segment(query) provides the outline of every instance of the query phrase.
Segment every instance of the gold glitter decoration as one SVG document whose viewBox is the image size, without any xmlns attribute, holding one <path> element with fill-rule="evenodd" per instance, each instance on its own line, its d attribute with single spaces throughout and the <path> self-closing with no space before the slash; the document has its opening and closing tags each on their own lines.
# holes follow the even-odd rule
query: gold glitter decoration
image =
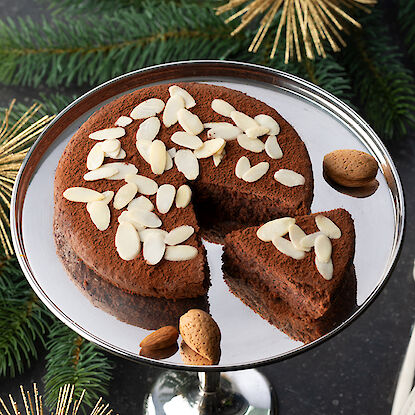
<svg viewBox="0 0 415 415">
<path fill-rule="evenodd" d="M 86 391 L 84 389 L 78 401 L 73 399 L 74 385 L 67 384 L 59 389 L 59 396 L 55 411 L 50 414 L 59 415 L 77 415 Z M 25 392 L 22 386 L 20 386 L 20 390 L 26 415 L 45 415 L 43 407 L 43 401 L 35 383 L 33 386 L 33 398 L 29 391 Z M 22 415 L 14 398 L 10 394 L 9 396 L 10 404 L 12 409 L 10 411 L 1 397 L 0 399 L 0 415 Z M 109 404 L 102 404 L 102 398 L 100 398 L 93 409 L 90 415 L 111 415 L 114 411 L 109 408 Z"/>
<path fill-rule="evenodd" d="M 44 128 L 54 117 L 46 115 L 42 117 L 28 126 L 27 123 L 31 121 L 41 106 L 40 104 L 34 104 L 14 123 L 10 127 L 9 120 L 16 100 L 12 100 L 11 104 L 5 111 L 3 121 L 0 126 L 0 242 L 3 248 L 5 256 L 9 257 L 13 255 L 13 249 L 9 235 L 9 229 L 10 225 L 9 216 L 10 202 L 14 183 L 18 172 L 22 162 L 30 148 L 30 146 Z"/>
<path fill-rule="evenodd" d="M 351 9 L 359 8 L 370 13 L 368 6 L 376 5 L 377 0 L 230 0 L 215 10 L 218 15 L 232 10 L 239 9 L 224 21 L 228 23 L 241 16 L 241 24 L 231 33 L 232 37 L 248 26 L 255 18 L 262 16 L 258 30 L 249 48 L 249 52 L 257 52 L 271 26 L 280 11 L 280 15 L 270 56 L 271 60 L 275 57 L 281 36 L 285 29 L 285 53 L 284 60 L 286 64 L 295 54 L 298 61 L 302 60 L 303 51 L 308 59 L 315 59 L 315 51 L 319 56 L 326 57 L 326 52 L 323 45 L 327 41 L 334 52 L 340 51 L 340 46 L 347 45 L 340 32 L 347 32 L 347 25 L 353 25 L 361 29 L 361 24 L 353 18 L 350 13 Z"/>
</svg>

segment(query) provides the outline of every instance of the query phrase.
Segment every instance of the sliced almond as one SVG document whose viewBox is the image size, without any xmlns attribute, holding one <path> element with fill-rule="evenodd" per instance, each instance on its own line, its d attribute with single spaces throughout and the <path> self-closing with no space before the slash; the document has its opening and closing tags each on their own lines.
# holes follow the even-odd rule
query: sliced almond
<svg viewBox="0 0 415 415">
<path fill-rule="evenodd" d="M 287 234 L 291 225 L 295 224 L 295 219 L 290 217 L 282 217 L 284 218 L 279 218 L 268 222 L 258 228 L 257 233 L 257 237 L 261 240 L 265 242 L 271 241 L 274 236 L 279 236 L 281 237 Z"/>
<path fill-rule="evenodd" d="M 104 195 L 104 199 L 102 199 L 103 202 L 107 204 L 109 204 L 111 201 L 114 195 L 114 192 L 112 191 L 105 191 L 101 194 Z"/>
<path fill-rule="evenodd" d="M 101 143 L 101 148 L 104 152 L 105 154 L 115 152 L 118 154 L 121 148 L 121 142 L 117 139 L 111 139 L 109 140 L 105 140 Z"/>
<path fill-rule="evenodd" d="M 146 118 L 153 117 L 162 111 L 165 105 L 163 101 L 157 98 L 151 98 L 141 103 L 134 108 L 129 116 L 134 119 L 141 119 Z"/>
<path fill-rule="evenodd" d="M 322 215 L 317 215 L 315 218 L 316 226 L 317 224 L 318 229 L 328 237 L 332 239 L 339 239 L 341 236 L 341 231 L 339 227 L 332 221 L 328 218 Z"/>
<path fill-rule="evenodd" d="M 94 170 L 98 168 L 103 164 L 105 155 L 104 151 L 102 150 L 101 143 L 96 143 L 92 148 L 88 154 L 87 159 L 87 168 L 90 170 Z"/>
<path fill-rule="evenodd" d="M 316 255 L 315 260 L 316 268 L 323 278 L 327 280 L 331 280 L 333 276 L 333 264 L 331 259 L 327 262 L 320 262 Z"/>
<path fill-rule="evenodd" d="M 247 150 L 255 153 L 259 153 L 263 151 L 265 147 L 263 142 L 260 140 L 256 138 L 251 139 L 245 134 L 240 134 L 237 138 L 238 144 L 243 148 Z"/>
<path fill-rule="evenodd" d="M 146 228 L 144 225 L 137 221 L 135 217 L 131 214 L 131 211 L 124 211 L 119 215 L 118 220 L 119 223 L 126 222 L 132 224 L 137 231 L 139 232 L 145 230 Z"/>
<path fill-rule="evenodd" d="M 63 193 L 63 197 L 70 201 L 87 203 L 89 202 L 102 200 L 106 197 L 103 194 L 94 190 L 82 187 L 73 187 L 66 189 Z"/>
<path fill-rule="evenodd" d="M 209 138 L 221 138 L 227 141 L 235 140 L 242 132 L 242 130 L 236 126 L 233 125 L 229 123 L 218 123 L 219 125 L 214 126 L 209 130 L 207 134 Z"/>
<path fill-rule="evenodd" d="M 164 238 L 158 233 L 153 233 L 144 240 L 143 245 L 143 256 L 146 261 L 149 265 L 156 265 L 161 261 L 163 257 L 165 252 L 166 246 L 164 242 Z"/>
<path fill-rule="evenodd" d="M 165 214 L 169 211 L 174 201 L 176 193 L 176 190 L 174 186 L 170 184 L 164 184 L 159 187 L 159 188 L 157 192 L 156 199 L 156 204 L 157 208 L 160 213 Z"/>
<path fill-rule="evenodd" d="M 221 126 L 232 126 L 238 128 L 232 124 L 227 122 L 208 122 L 203 124 L 205 129 L 210 129 L 215 128 Z M 222 136 L 221 138 L 223 138 Z"/>
<path fill-rule="evenodd" d="M 169 152 L 167 150 L 166 155 L 166 160 L 165 171 L 167 171 L 173 168 L 173 160 Z"/>
<path fill-rule="evenodd" d="M 150 164 L 150 148 L 152 144 L 152 142 L 147 140 L 137 140 L 136 143 L 136 147 L 138 151 L 141 156 L 146 162 Z"/>
<path fill-rule="evenodd" d="M 162 224 L 162 222 L 156 214 L 147 210 L 141 209 L 134 209 L 128 212 L 131 218 L 135 221 L 147 227 L 152 228 L 159 228 Z"/>
<path fill-rule="evenodd" d="M 118 152 L 114 152 L 106 153 L 105 154 L 106 157 L 109 157 L 113 159 L 124 159 L 126 156 L 126 152 L 121 148 Z"/>
<path fill-rule="evenodd" d="M 256 165 L 252 167 L 247 171 L 243 174 L 242 179 L 243 180 L 251 183 L 256 181 L 263 177 L 268 171 L 269 169 L 269 163 L 267 162 L 261 162 Z"/>
<path fill-rule="evenodd" d="M 172 148 L 167 151 L 170 155 L 173 160 L 177 152 L 176 148 Z"/>
<path fill-rule="evenodd" d="M 89 135 L 89 138 L 101 141 L 101 140 L 116 139 L 124 136 L 125 134 L 125 129 L 121 127 L 112 127 L 114 128 L 109 128 L 101 130 L 94 132 Z"/>
<path fill-rule="evenodd" d="M 280 183 L 288 187 L 293 187 L 297 186 L 304 185 L 305 181 L 305 178 L 300 174 L 291 170 L 287 169 L 281 169 L 277 171 L 276 171 L 274 175 L 274 179 Z"/>
<path fill-rule="evenodd" d="M 189 109 L 195 106 L 196 104 L 195 100 L 194 99 L 190 94 L 189 92 L 180 87 L 176 85 L 172 85 L 174 86 L 169 87 L 169 92 L 171 96 L 173 96 L 178 95 L 182 97 L 185 103 L 185 108 Z"/>
<path fill-rule="evenodd" d="M 283 154 L 281 149 L 278 143 L 277 139 L 275 135 L 270 135 L 267 139 L 265 143 L 265 151 L 270 158 L 274 159 L 278 159 L 282 158 Z"/>
<path fill-rule="evenodd" d="M 212 156 L 219 151 L 221 151 L 224 147 L 226 143 L 222 138 L 215 138 L 217 139 L 213 139 L 205 141 L 201 147 L 195 150 L 194 149 L 194 154 L 198 159 L 211 157 Z"/>
<path fill-rule="evenodd" d="M 153 211 L 154 210 L 154 206 L 153 204 L 147 197 L 143 196 L 139 196 L 139 197 L 132 200 L 128 205 L 127 209 L 130 210 L 137 209 L 141 209 L 149 211 Z"/>
<path fill-rule="evenodd" d="M 236 111 L 234 107 L 230 104 L 224 100 L 220 99 L 214 99 L 211 104 L 211 108 L 216 112 L 221 115 L 226 117 L 230 117 L 232 112 Z"/>
<path fill-rule="evenodd" d="M 167 246 L 165 253 L 164 258 L 169 261 L 183 261 L 190 260 L 196 257 L 198 253 L 197 248 L 189 245 L 176 245 L 174 246 Z"/>
<path fill-rule="evenodd" d="M 277 249 L 282 253 L 294 259 L 299 260 L 303 259 L 305 255 L 305 253 L 303 250 L 299 250 L 295 248 L 294 244 L 290 241 L 280 236 L 274 236 L 272 240 L 272 242 Z"/>
<path fill-rule="evenodd" d="M 109 178 L 113 176 L 118 173 L 118 169 L 112 166 L 104 165 L 94 170 L 90 171 L 83 176 L 84 180 L 89 181 L 99 180 Z"/>
<path fill-rule="evenodd" d="M 113 167 L 117 169 L 118 173 L 110 177 L 107 178 L 110 180 L 124 180 L 128 175 L 132 175 L 137 174 L 138 170 L 133 164 L 121 162 L 115 162 L 111 163 L 108 163 L 103 166 L 109 167 Z"/>
<path fill-rule="evenodd" d="M 203 144 L 203 142 L 198 136 L 190 134 L 186 132 L 182 131 L 178 131 L 171 136 L 171 139 L 174 143 L 187 148 L 192 149 L 196 149 L 200 148 Z"/>
<path fill-rule="evenodd" d="M 151 169 L 154 174 L 159 175 L 163 173 L 165 169 L 166 163 L 166 149 L 165 145 L 162 141 L 158 140 L 154 140 L 151 145 L 150 150 L 150 163 Z"/>
<path fill-rule="evenodd" d="M 189 180 L 193 180 L 197 178 L 199 174 L 199 164 L 198 160 L 191 150 L 178 150 L 174 159 L 177 169 L 184 174 L 185 177 Z"/>
<path fill-rule="evenodd" d="M 115 245 L 118 253 L 120 257 L 124 260 L 132 260 L 137 256 L 140 251 L 140 242 L 139 235 L 137 231 L 131 223 L 125 222 L 121 222 L 118 227 L 115 238 Z"/>
<path fill-rule="evenodd" d="M 159 132 L 161 124 L 159 119 L 156 117 L 150 117 L 142 122 L 139 127 L 136 133 L 136 139 L 138 140 L 142 140 L 153 141 Z"/>
<path fill-rule="evenodd" d="M 168 233 L 167 231 L 160 229 L 145 229 L 140 231 L 139 232 L 140 238 L 142 242 L 144 242 L 149 238 L 156 235 L 160 237 L 164 243 L 166 236 L 167 238 Z"/>
<path fill-rule="evenodd" d="M 170 246 L 177 245 L 187 240 L 194 232 L 195 231 L 193 227 L 189 225 L 182 225 L 170 231 L 167 235 L 165 239 L 165 243 Z"/>
<path fill-rule="evenodd" d="M 124 127 L 132 123 L 133 119 L 127 116 L 120 116 L 115 123 L 116 126 Z"/>
<path fill-rule="evenodd" d="M 310 251 L 310 248 L 306 248 L 302 245 L 302 241 L 306 236 L 305 232 L 297 225 L 296 224 L 292 224 L 289 228 L 289 237 L 291 241 L 296 249 L 306 251 Z"/>
<path fill-rule="evenodd" d="M 154 180 L 142 175 L 132 174 L 134 175 L 127 175 L 125 178 L 126 182 L 129 183 L 131 182 L 135 184 L 138 188 L 138 192 L 145 195 L 152 195 L 156 193 L 158 189 L 158 185 Z"/>
<path fill-rule="evenodd" d="M 254 119 L 247 115 L 241 112 L 237 111 L 231 111 L 230 116 L 236 125 L 243 131 L 245 131 L 251 128 L 254 128 L 259 126 L 259 125 Z"/>
<path fill-rule="evenodd" d="M 178 95 L 172 95 L 168 100 L 165 107 L 163 114 L 163 124 L 167 127 L 174 125 L 178 120 L 178 114 L 179 110 L 185 108 L 185 102 L 182 96 Z"/>
<path fill-rule="evenodd" d="M 184 130 L 190 134 L 197 135 L 201 133 L 204 129 L 203 125 L 198 116 L 183 108 L 177 113 L 179 123 Z"/>
<path fill-rule="evenodd" d="M 248 158 L 244 156 L 242 156 L 238 161 L 235 168 L 235 173 L 238 178 L 242 179 L 242 177 L 251 167 L 250 162 Z"/>
<path fill-rule="evenodd" d="M 256 126 L 258 127 L 252 127 L 247 129 L 245 132 L 248 137 L 252 139 L 253 138 L 261 137 L 269 132 L 269 129 L 266 127 L 260 126 Z"/>
<path fill-rule="evenodd" d="M 115 209 L 121 209 L 128 205 L 134 198 L 138 190 L 137 186 L 133 183 L 131 182 L 126 184 L 119 189 L 115 195 L 113 205 Z"/>
<path fill-rule="evenodd" d="M 278 123 L 271 117 L 269 115 L 262 114 L 258 115 L 253 119 L 258 123 L 258 124 L 269 129 L 269 134 L 272 135 L 278 135 L 280 131 L 280 127 Z"/>
<path fill-rule="evenodd" d="M 318 261 L 325 263 L 329 262 L 332 252 L 332 245 L 330 240 L 327 236 L 323 234 L 318 236 L 315 241 L 315 253 L 318 259 Z"/>
<path fill-rule="evenodd" d="M 316 238 L 320 235 L 322 235 L 322 232 L 316 232 L 305 236 L 301 241 L 300 243 L 302 248 L 305 249 L 309 249 L 314 247 L 315 242 Z"/>
<path fill-rule="evenodd" d="M 222 149 L 222 150 L 218 152 L 213 155 L 213 160 L 215 167 L 219 167 L 217 166 L 219 165 L 226 154 L 226 150 L 224 149 Z"/>
<path fill-rule="evenodd" d="M 99 231 L 103 231 L 107 229 L 110 223 L 110 209 L 105 201 L 93 201 L 87 203 L 87 210 L 90 216 L 92 221 Z"/>
<path fill-rule="evenodd" d="M 185 184 L 179 187 L 176 194 L 176 198 L 175 202 L 177 208 L 185 208 L 190 202 L 192 194 L 192 192 L 189 186 Z"/>
</svg>

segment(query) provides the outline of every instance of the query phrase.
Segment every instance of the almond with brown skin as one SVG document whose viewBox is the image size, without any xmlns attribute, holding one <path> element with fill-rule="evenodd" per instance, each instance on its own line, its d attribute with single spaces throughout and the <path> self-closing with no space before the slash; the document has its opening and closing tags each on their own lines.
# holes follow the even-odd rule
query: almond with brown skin
<svg viewBox="0 0 415 415">
<path fill-rule="evenodd" d="M 197 353 L 215 364 L 218 362 L 220 354 L 220 343 L 221 335 L 219 327 L 209 314 L 199 309 L 192 309 L 180 317 L 179 330 L 182 337 L 186 344 Z"/>
<path fill-rule="evenodd" d="M 175 327 L 171 326 L 165 326 L 155 331 L 147 336 L 141 341 L 140 346 L 141 348 L 151 350 L 156 350 L 168 348 L 170 346 L 174 345 L 177 341 L 179 335 L 178 331 Z"/>
<path fill-rule="evenodd" d="M 178 348 L 178 347 L 177 343 L 174 344 L 166 348 L 160 349 L 154 349 L 142 348 L 139 353 L 139 355 L 145 357 L 155 359 L 157 360 L 164 359 L 168 358 L 172 356 L 177 352 Z"/>
<path fill-rule="evenodd" d="M 378 165 L 374 157 L 362 151 L 356 150 L 342 149 L 344 150 L 337 150 L 327 154 L 324 158 L 323 163 L 323 168 L 326 175 L 335 182 L 343 186 L 350 187 L 360 187 L 365 186 L 372 182 L 375 178 L 378 170 Z"/>
<path fill-rule="evenodd" d="M 213 365 L 214 363 L 210 360 L 198 354 L 183 341 L 182 340 L 180 347 L 180 353 L 183 363 L 187 364 L 188 365 L 197 365 L 204 366 Z"/>
</svg>

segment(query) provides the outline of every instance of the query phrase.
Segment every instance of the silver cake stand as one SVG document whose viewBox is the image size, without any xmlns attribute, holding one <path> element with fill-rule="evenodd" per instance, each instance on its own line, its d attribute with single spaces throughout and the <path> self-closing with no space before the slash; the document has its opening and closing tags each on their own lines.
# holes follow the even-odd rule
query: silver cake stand
<svg viewBox="0 0 415 415">
<path fill-rule="evenodd" d="M 269 382 L 254 367 L 282 360 L 316 346 L 342 330 L 368 306 L 380 291 L 390 274 L 398 254 L 402 238 L 404 222 L 404 204 L 402 188 L 395 166 L 379 138 L 364 120 L 349 107 L 327 92 L 303 80 L 289 74 L 263 67 L 241 63 L 216 61 L 190 61 L 157 66 L 132 72 L 114 79 L 88 92 L 63 110 L 43 132 L 25 159 L 15 184 L 11 212 L 11 226 L 14 245 L 21 266 L 29 282 L 39 297 L 58 318 L 82 336 L 111 352 L 132 360 L 159 366 L 168 369 L 153 385 L 146 398 L 144 414 L 272 414 L 277 410 Z M 212 286 L 208 293 L 209 311 L 220 327 L 222 334 L 220 364 L 208 367 L 183 365 L 179 352 L 161 361 L 140 356 L 138 342 L 151 331 L 118 319 L 90 302 L 69 278 L 57 256 L 52 231 L 54 174 L 59 158 L 72 135 L 93 112 L 118 96 L 145 86 L 176 81 L 192 81 L 212 83 L 243 91 L 277 109 L 285 119 L 293 125 L 307 146 L 312 162 L 315 182 L 313 212 L 343 207 L 353 215 L 356 229 L 356 253 L 354 262 L 357 282 L 357 308 L 331 331 L 309 344 L 294 341 L 256 314 L 230 293 L 223 279 L 221 268 L 222 246 L 206 243 Z M 327 152 L 345 148 L 360 149 L 373 155 L 379 163 L 378 188 L 373 194 L 365 198 L 354 197 L 337 191 L 326 182 L 322 173 L 322 159 Z"/>
</svg>

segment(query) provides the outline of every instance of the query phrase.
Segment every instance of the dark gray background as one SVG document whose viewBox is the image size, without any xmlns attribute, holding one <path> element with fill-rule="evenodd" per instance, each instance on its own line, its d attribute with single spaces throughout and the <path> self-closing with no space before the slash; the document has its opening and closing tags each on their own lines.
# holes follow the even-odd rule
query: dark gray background
<svg viewBox="0 0 415 415">
<path fill-rule="evenodd" d="M 415 206 L 415 139 L 415 134 L 412 130 L 406 139 L 387 144 L 401 176 L 405 192 L 407 211 L 406 234 L 399 261 L 389 282 L 377 299 L 361 317 L 341 333 L 317 348 L 281 363 L 270 365 L 260 369 L 269 379 L 277 392 L 281 414 L 360 414 L 381 415 L 390 413 L 397 377 L 409 337 L 415 314 L 415 288 L 412 273 L 415 243 L 415 225 L 413 221 Z M 140 414 L 143 395 L 161 371 L 150 366 L 129 362 L 116 357 L 111 357 L 116 366 L 108 400 L 115 411 L 121 414 Z M 41 380 L 45 372 L 43 351 L 38 361 L 22 375 L 12 379 L 0 378 L 0 396 L 5 399 L 8 393 L 18 396 L 20 383 L 29 389 L 34 381 L 41 385 Z M 42 4 L 29 0 L 0 0 L 0 18 L 29 15 L 36 20 L 48 12 Z M 37 89 L 0 85 L 0 106 L 6 106 L 12 98 L 28 103 L 42 91 L 47 93 L 49 89 L 41 88 Z M 390 25 L 394 26 L 392 2 L 386 2 L 391 6 Z M 74 88 L 71 92 L 84 92 Z"/>
</svg>

